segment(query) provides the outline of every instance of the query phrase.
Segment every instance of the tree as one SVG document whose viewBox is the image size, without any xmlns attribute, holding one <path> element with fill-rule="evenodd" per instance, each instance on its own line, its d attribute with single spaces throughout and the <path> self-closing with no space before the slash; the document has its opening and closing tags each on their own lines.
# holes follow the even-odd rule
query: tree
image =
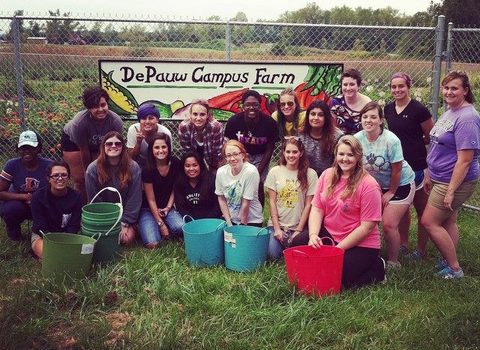
<svg viewBox="0 0 480 350">
<path fill-rule="evenodd" d="M 431 2 L 428 12 L 434 16 L 445 15 L 447 23 L 449 22 L 453 22 L 455 26 L 480 26 L 480 2 L 477 0 L 442 0 L 438 2 L 431 1 Z"/>
<path fill-rule="evenodd" d="M 49 11 L 50 17 L 65 17 L 65 19 L 53 19 L 46 22 L 46 36 L 49 43 L 58 44 L 63 44 L 69 41 L 70 38 L 75 32 L 80 23 L 72 19 L 68 18 L 70 15 L 70 13 L 64 13 L 61 15 L 58 9 L 55 11 Z"/>
</svg>

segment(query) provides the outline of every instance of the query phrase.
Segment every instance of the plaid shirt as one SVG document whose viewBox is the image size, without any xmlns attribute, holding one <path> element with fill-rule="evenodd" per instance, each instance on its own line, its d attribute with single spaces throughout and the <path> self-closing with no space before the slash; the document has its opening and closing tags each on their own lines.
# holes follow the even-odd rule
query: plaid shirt
<svg viewBox="0 0 480 350">
<path fill-rule="evenodd" d="M 213 119 L 205 125 L 203 137 L 203 146 L 204 152 L 203 157 L 209 166 L 217 168 L 221 163 L 222 157 L 221 152 L 224 140 L 224 134 L 222 124 L 218 121 Z M 195 139 L 195 128 L 189 119 L 184 119 L 179 125 L 178 129 L 180 144 L 185 152 L 192 151 L 197 151 L 197 142 Z"/>
</svg>

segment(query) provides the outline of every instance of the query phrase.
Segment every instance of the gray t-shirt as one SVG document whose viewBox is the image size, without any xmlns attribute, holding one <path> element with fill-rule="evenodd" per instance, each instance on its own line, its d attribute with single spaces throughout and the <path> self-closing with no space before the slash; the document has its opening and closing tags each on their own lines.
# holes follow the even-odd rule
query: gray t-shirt
<svg viewBox="0 0 480 350">
<path fill-rule="evenodd" d="M 68 122 L 64 127 L 64 131 L 69 137 L 71 141 L 81 148 L 89 147 L 90 152 L 97 153 L 103 137 L 110 131 L 116 131 L 122 134 L 123 132 L 123 121 L 117 114 L 109 110 L 106 117 L 102 123 L 99 123 L 93 120 L 88 110 L 83 110 L 76 114 L 73 119 Z"/>
</svg>

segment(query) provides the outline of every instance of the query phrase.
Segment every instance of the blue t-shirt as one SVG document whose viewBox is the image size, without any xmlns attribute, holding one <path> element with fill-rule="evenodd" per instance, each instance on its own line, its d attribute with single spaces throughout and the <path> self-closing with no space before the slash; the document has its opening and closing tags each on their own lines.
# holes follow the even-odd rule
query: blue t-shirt
<svg viewBox="0 0 480 350">
<path fill-rule="evenodd" d="M 402 166 L 399 186 L 406 185 L 414 181 L 415 173 L 404 159 L 400 141 L 397 136 L 388 130 L 384 130 L 374 142 L 368 141 L 365 130 L 362 130 L 354 135 L 361 143 L 363 150 L 363 157 L 364 167 L 378 182 L 382 189 L 388 189 L 390 185 L 392 169 L 392 163 L 402 162 Z"/>
<path fill-rule="evenodd" d="M 12 184 L 13 192 L 18 193 L 32 193 L 39 189 L 48 185 L 47 174 L 47 170 L 53 161 L 47 158 L 39 157 L 38 160 L 38 167 L 33 171 L 27 170 L 23 165 L 20 158 L 16 158 L 8 160 L 0 175 L 0 177 Z"/>
</svg>

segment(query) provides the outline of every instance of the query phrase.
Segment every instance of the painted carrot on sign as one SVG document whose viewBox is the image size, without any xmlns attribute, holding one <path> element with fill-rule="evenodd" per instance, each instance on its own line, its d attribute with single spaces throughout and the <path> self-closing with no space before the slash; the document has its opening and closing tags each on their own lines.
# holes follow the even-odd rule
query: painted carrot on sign
<svg viewBox="0 0 480 350">
<path fill-rule="evenodd" d="M 210 108 L 212 108 L 230 111 L 234 113 L 237 113 L 241 111 L 241 101 L 243 94 L 249 89 L 244 87 L 244 89 L 232 91 L 213 97 L 208 100 Z"/>
</svg>

